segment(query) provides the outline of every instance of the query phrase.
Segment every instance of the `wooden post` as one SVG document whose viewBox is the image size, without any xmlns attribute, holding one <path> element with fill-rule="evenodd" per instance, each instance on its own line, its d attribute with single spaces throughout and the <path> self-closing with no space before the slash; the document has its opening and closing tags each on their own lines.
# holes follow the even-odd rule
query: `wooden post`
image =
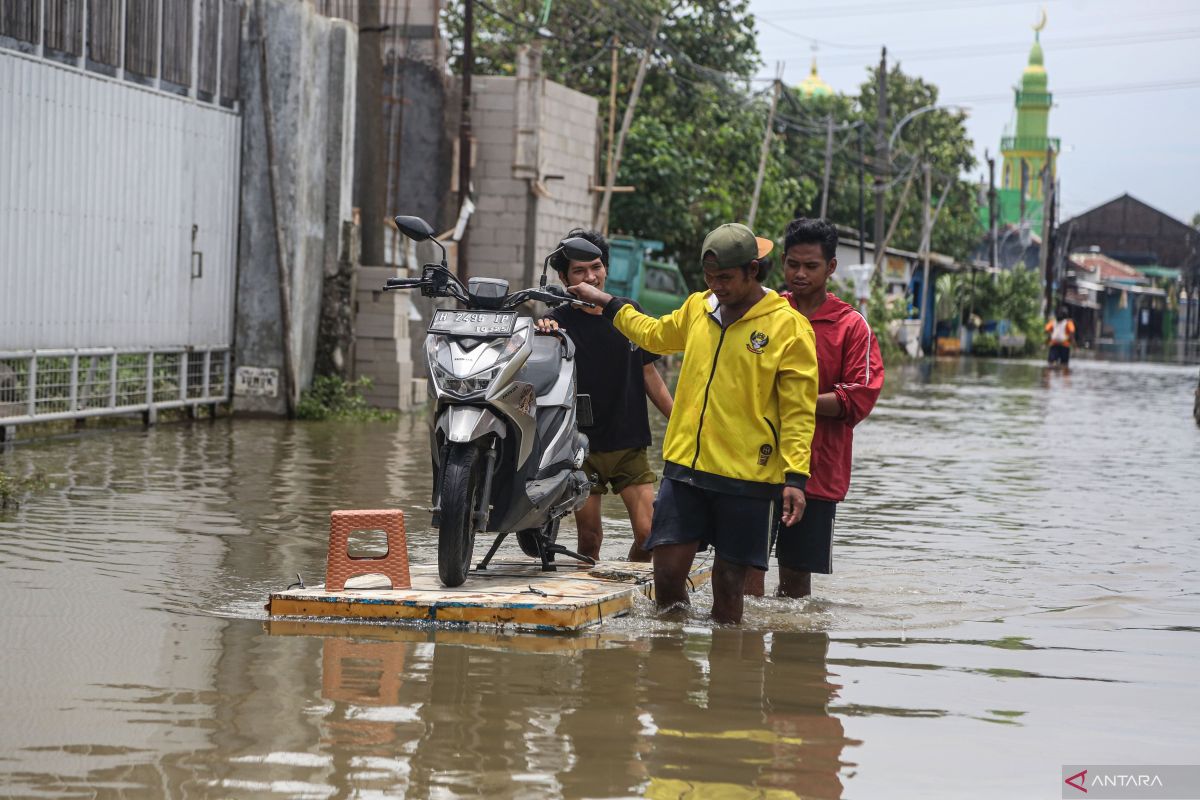
<svg viewBox="0 0 1200 800">
<path fill-rule="evenodd" d="M 612 44 L 608 127 L 608 134 L 606 164 L 606 179 L 605 183 L 606 191 L 611 192 L 615 181 L 613 165 L 615 138 L 616 101 L 618 78 L 619 37 L 614 36 Z M 608 233 L 608 221 L 606 215 L 602 232 L 606 237 Z"/>
<path fill-rule="evenodd" d="M 632 122 L 633 116 L 643 84 L 649 60 L 654 51 L 658 31 L 663 18 L 657 17 L 653 24 L 648 42 L 640 60 L 628 104 L 625 110 L 620 133 L 616 143 L 611 172 L 593 227 L 599 230 L 607 231 L 610 205 L 613 191 L 613 182 L 619 169 L 625 140 Z"/>
<path fill-rule="evenodd" d="M 887 92 L 887 73 L 886 46 L 881 50 L 881 57 L 877 74 L 877 113 L 875 150 L 873 167 L 874 177 L 875 210 L 874 229 L 875 269 L 873 273 L 874 279 L 879 286 L 883 284 L 882 265 L 886 248 L 884 240 L 885 211 L 884 206 L 886 177 L 891 171 L 890 154 L 886 129 L 888 117 Z"/>
<path fill-rule="evenodd" d="M 782 87 L 781 79 L 783 67 L 783 62 L 777 62 L 776 77 L 774 82 L 771 102 L 760 153 L 760 159 L 757 171 L 747 222 L 748 227 L 753 228 L 757 213 L 762 183 L 763 183 L 776 110 Z"/>
</svg>

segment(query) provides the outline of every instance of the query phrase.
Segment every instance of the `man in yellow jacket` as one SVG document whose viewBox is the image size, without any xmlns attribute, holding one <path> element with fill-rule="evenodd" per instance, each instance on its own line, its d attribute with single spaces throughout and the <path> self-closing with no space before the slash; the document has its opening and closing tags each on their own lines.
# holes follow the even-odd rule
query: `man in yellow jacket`
<svg viewBox="0 0 1200 800">
<path fill-rule="evenodd" d="M 780 520 L 791 526 L 803 515 L 818 382 L 814 332 L 807 319 L 793 311 L 787 301 L 761 284 L 763 261 L 773 247 L 770 241 L 756 237 L 746 225 L 730 223 L 711 231 L 702 243 L 701 258 L 708 291 L 692 294 L 680 309 L 658 319 L 639 313 L 627 299 L 615 297 L 584 283 L 569 288 L 577 297 L 603 306 L 605 315 L 633 343 L 653 354 L 684 353 L 673 411 L 664 441 L 664 471 L 647 548 L 653 551 L 656 601 L 661 609 L 689 603 L 686 582 L 696 553 L 711 545 L 716 552 L 712 583 L 714 598 L 712 616 L 716 622 L 741 622 L 743 589 L 747 568 L 767 570 L 772 532 Z"/>
</svg>

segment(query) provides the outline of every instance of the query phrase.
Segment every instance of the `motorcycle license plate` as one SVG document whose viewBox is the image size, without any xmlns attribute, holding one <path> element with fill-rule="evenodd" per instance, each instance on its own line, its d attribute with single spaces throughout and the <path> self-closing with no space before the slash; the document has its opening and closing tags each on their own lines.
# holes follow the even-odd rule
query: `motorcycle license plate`
<svg viewBox="0 0 1200 800">
<path fill-rule="evenodd" d="M 441 309 L 435 311 L 428 328 L 428 333 L 435 334 L 474 337 L 502 337 L 511 336 L 514 331 L 517 317 L 516 311 L 462 311 L 450 309 Z"/>
</svg>

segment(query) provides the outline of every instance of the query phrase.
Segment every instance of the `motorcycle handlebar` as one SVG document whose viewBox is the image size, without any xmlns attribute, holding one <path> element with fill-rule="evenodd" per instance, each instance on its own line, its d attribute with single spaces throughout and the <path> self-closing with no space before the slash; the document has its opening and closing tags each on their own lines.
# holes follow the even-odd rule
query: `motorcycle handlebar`
<svg viewBox="0 0 1200 800">
<path fill-rule="evenodd" d="M 390 278 L 385 283 L 384 290 L 392 289 L 415 288 L 424 284 L 423 279 Z"/>
<path fill-rule="evenodd" d="M 510 296 L 510 304 L 506 303 L 507 307 L 513 307 L 530 299 L 556 304 L 565 302 L 575 306 L 593 308 L 595 304 L 580 300 L 562 290 L 556 291 L 550 288 L 527 289 Z M 390 278 L 385 281 L 384 290 L 419 288 L 426 289 L 435 287 L 435 282 L 424 278 Z M 436 294 L 451 296 L 466 303 L 468 298 L 460 295 L 461 291 L 454 291 L 455 287 L 451 284 L 447 284 Z"/>
<path fill-rule="evenodd" d="M 572 305 L 583 307 L 594 308 L 596 304 L 586 301 L 580 300 L 572 295 L 561 290 L 557 291 L 548 287 L 532 290 L 527 290 L 527 298 L 549 303 L 568 303 Z"/>
</svg>

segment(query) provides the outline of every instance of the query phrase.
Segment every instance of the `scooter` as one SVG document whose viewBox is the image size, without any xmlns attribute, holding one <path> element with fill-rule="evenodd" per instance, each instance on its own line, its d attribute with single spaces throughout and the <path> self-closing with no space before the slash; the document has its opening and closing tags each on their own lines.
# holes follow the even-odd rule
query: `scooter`
<svg viewBox="0 0 1200 800">
<path fill-rule="evenodd" d="M 523 553 L 539 560 L 544 571 L 553 571 L 556 553 L 590 564 L 595 562 L 556 543 L 560 519 L 585 503 L 592 485 L 581 468 L 588 453 L 588 440 L 578 429 L 591 423 L 590 396 L 576 394 L 574 343 L 560 331 L 542 334 L 528 317 L 518 317 L 516 308 L 527 301 L 594 307 L 555 285 L 546 286 L 546 271 L 550 258 L 560 251 L 573 260 L 591 261 L 601 252 L 584 238 L 567 239 L 545 259 L 540 286 L 511 292 L 506 280 L 472 276 L 465 286 L 447 267 L 445 251 L 430 225 L 418 217 L 396 216 L 398 230 L 414 241 L 433 241 L 442 251 L 441 263 L 424 265 L 420 278 L 387 279 L 384 290 L 419 289 L 425 297 L 456 299 L 463 307 L 434 309 L 424 345 L 432 398 L 436 401 L 430 432 L 434 474 L 434 526 L 438 528 L 438 569 L 441 582 L 449 588 L 463 584 L 470 569 L 476 535 L 490 531 L 498 534 L 477 569 L 485 570 L 506 537 L 513 532 Z"/>
</svg>

